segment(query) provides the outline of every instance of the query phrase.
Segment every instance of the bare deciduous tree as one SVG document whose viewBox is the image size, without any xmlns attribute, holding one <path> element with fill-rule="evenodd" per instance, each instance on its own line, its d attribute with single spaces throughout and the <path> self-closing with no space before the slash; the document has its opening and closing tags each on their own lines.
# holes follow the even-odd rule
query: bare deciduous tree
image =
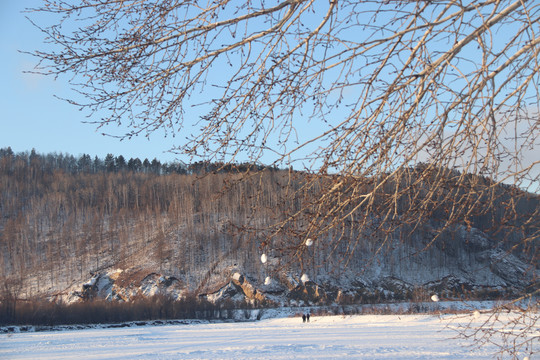
<svg viewBox="0 0 540 360">
<path fill-rule="evenodd" d="M 41 60 L 36 71 L 57 76 L 67 74 L 80 95 L 69 101 L 90 111 L 99 127 L 110 124 L 120 125 L 121 137 L 150 134 L 160 128 L 179 139 L 176 151 L 205 159 L 232 162 L 238 159 L 299 166 L 306 170 L 289 197 L 303 200 L 266 230 L 268 237 L 294 234 L 288 249 L 302 258 L 305 239 L 318 237 L 333 229 L 357 229 L 355 234 L 337 231 L 334 237 L 324 237 L 326 247 L 346 243 L 348 254 L 354 253 L 354 235 L 367 229 L 384 233 L 379 244 L 381 249 L 394 231 L 406 224 L 410 230 L 433 216 L 441 221 L 442 229 L 456 223 L 469 224 L 475 219 L 485 219 L 485 227 L 501 241 L 520 231 L 519 240 L 509 249 L 532 248 L 531 272 L 536 270 L 540 215 L 538 207 L 527 208 L 527 199 L 535 198 L 540 188 L 539 158 L 533 147 L 539 146 L 539 98 L 540 6 L 536 1 L 515 0 L 455 1 L 406 1 L 288 0 L 276 3 L 255 0 L 242 2 L 216 1 L 53 1 L 46 0 L 37 15 L 58 16 L 42 28 L 51 47 L 34 53 Z"/>
</svg>

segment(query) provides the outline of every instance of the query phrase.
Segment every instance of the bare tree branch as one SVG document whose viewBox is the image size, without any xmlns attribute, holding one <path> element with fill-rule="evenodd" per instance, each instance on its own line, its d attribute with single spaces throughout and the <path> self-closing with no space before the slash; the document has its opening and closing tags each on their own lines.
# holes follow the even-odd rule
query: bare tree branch
<svg viewBox="0 0 540 360">
<path fill-rule="evenodd" d="M 122 138 L 163 130 L 178 137 L 176 152 L 209 160 L 232 162 L 238 159 L 304 168 L 290 184 L 289 197 L 302 200 L 269 226 L 252 228 L 275 242 L 264 241 L 301 259 L 305 250 L 302 244 L 309 237 L 328 239 L 323 244 L 331 249 L 346 241 L 348 254 L 354 254 L 355 237 L 376 233 L 380 252 L 397 232 L 407 228 L 411 233 L 427 219 L 438 219 L 440 231 L 425 245 L 431 247 L 450 226 L 471 223 L 471 219 L 490 217 L 485 227 L 502 243 L 517 236 L 515 228 L 521 226 L 520 239 L 508 246 L 512 252 L 538 241 L 540 222 L 537 209 L 525 209 L 524 204 L 540 192 L 540 163 L 537 150 L 540 145 L 540 65 L 540 6 L 536 1 L 518 0 L 455 1 L 343 1 L 287 0 L 270 7 L 263 1 L 232 2 L 225 0 L 210 2 L 171 0 L 157 2 L 81 0 L 77 2 L 45 1 L 44 7 L 32 11 L 58 16 L 57 22 L 41 27 L 51 50 L 33 52 L 40 61 L 36 71 L 54 76 L 71 75 L 71 83 L 80 95 L 69 101 L 87 110 L 97 125 L 116 124 L 126 131 Z M 498 206 L 506 209 L 494 216 Z M 536 275 L 537 263 L 530 266 Z M 510 191 L 516 198 L 508 201 Z"/>
</svg>

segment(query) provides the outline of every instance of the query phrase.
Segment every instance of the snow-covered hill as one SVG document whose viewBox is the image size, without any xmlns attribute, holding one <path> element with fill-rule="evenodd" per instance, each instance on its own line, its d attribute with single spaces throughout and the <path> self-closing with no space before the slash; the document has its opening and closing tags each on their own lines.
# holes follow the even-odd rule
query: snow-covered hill
<svg viewBox="0 0 540 360">
<path fill-rule="evenodd" d="M 234 171 L 227 173 L 160 173 L 128 171 L 81 171 L 56 168 L 42 157 L 43 164 L 24 156 L 8 156 L 2 160 L 0 178 L 0 278 L 6 286 L 0 296 L 21 299 L 55 298 L 71 302 L 94 298 L 124 301 L 138 297 L 167 294 L 174 299 L 189 294 L 215 302 L 222 300 L 285 304 L 322 303 L 373 303 L 391 300 L 425 300 L 434 292 L 442 298 L 494 298 L 538 290 L 538 247 L 540 196 L 490 182 L 490 193 L 466 201 L 459 206 L 472 206 L 463 216 L 452 216 L 452 202 L 447 201 L 448 191 L 459 197 L 462 187 L 479 186 L 489 180 L 473 176 L 465 183 L 455 183 L 454 171 L 448 171 L 448 182 L 429 197 L 434 209 L 415 209 L 416 200 L 428 195 L 429 178 L 414 179 L 414 171 L 406 174 L 418 192 L 404 194 L 392 207 L 392 218 L 387 218 L 384 190 L 372 208 L 361 210 L 360 204 L 351 204 L 350 216 L 328 226 L 320 223 L 308 243 L 306 232 L 312 220 L 310 193 L 297 192 L 310 174 L 267 168 L 251 178 Z M 321 176 L 319 180 L 331 182 L 339 178 Z M 292 220 L 290 212 L 302 215 Z"/>
</svg>

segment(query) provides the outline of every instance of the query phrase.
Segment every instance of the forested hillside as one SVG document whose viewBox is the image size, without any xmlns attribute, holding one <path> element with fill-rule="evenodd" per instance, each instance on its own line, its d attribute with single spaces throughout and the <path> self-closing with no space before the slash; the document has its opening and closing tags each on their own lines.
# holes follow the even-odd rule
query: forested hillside
<svg viewBox="0 0 540 360">
<path fill-rule="evenodd" d="M 109 155 L 104 159 L 59 154 L 15 153 L 7 148 L 0 151 L 0 275 L 7 287 L 21 298 L 56 295 L 63 299 L 85 298 L 84 289 L 107 277 L 108 298 L 125 300 L 142 292 L 141 286 L 155 277 L 154 283 L 165 291 L 177 290 L 176 295 L 192 293 L 213 299 L 224 298 L 279 301 L 376 301 L 411 298 L 418 289 L 443 293 L 448 297 L 479 296 L 498 297 L 537 288 L 538 243 L 519 241 L 525 237 L 538 236 L 539 223 L 522 223 L 520 215 L 539 213 L 540 197 L 503 185 L 498 186 L 497 203 L 486 209 L 486 201 L 473 200 L 483 210 L 474 212 L 466 222 L 442 227 L 443 220 L 452 209 L 446 208 L 443 201 L 434 205 L 428 222 L 402 221 L 394 227 L 377 227 L 378 218 L 386 214 L 372 214 L 359 232 L 353 225 L 354 214 L 340 227 L 329 228 L 317 235 L 312 246 L 299 248 L 295 230 L 309 222 L 309 212 L 302 214 L 297 223 L 279 225 L 286 217 L 309 207 L 310 192 L 302 187 L 304 178 L 310 174 L 246 164 L 236 166 L 210 163 L 172 164 Z M 505 213 L 505 202 L 516 202 L 519 213 Z M 454 191 L 449 170 L 448 187 L 440 192 Z M 504 231 L 493 231 L 495 224 L 505 223 Z M 471 185 L 488 179 L 471 178 Z M 324 181 L 333 181 L 338 175 L 329 175 Z M 408 176 L 421 184 L 414 176 L 413 168 Z M 268 260 L 263 263 L 259 257 L 264 253 Z M 410 198 L 403 198 L 402 203 L 415 201 Z"/>
</svg>

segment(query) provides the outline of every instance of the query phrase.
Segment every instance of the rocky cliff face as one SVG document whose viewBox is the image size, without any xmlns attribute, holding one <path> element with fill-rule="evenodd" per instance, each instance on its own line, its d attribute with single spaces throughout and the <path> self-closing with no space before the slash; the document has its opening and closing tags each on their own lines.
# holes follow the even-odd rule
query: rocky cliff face
<svg viewBox="0 0 540 360">
<path fill-rule="evenodd" d="M 95 274 L 86 283 L 77 285 L 65 291 L 60 297 L 69 302 L 95 298 L 100 298 L 118 301 L 128 301 L 137 297 L 164 294 L 176 299 L 196 291 L 198 296 L 213 302 L 226 301 L 281 305 L 289 304 L 370 303 L 389 301 L 425 300 L 434 293 L 443 299 L 494 298 L 516 294 L 527 288 L 538 287 L 538 269 L 528 265 L 517 256 L 498 247 L 492 247 L 493 241 L 479 230 L 456 227 L 451 242 L 421 252 L 415 247 L 409 248 L 410 254 L 404 252 L 403 247 L 397 246 L 383 256 L 373 258 L 362 268 L 352 266 L 337 273 L 327 272 L 322 268 L 307 268 L 304 273 L 284 268 L 274 269 L 271 264 L 276 263 L 275 259 L 269 259 L 269 266 L 258 272 L 246 270 L 253 267 L 246 264 L 232 264 L 232 260 L 225 257 L 213 266 L 212 272 L 206 277 L 204 286 L 190 286 L 188 277 L 174 274 L 160 273 L 149 267 L 134 267 L 123 269 L 106 270 Z"/>
</svg>

